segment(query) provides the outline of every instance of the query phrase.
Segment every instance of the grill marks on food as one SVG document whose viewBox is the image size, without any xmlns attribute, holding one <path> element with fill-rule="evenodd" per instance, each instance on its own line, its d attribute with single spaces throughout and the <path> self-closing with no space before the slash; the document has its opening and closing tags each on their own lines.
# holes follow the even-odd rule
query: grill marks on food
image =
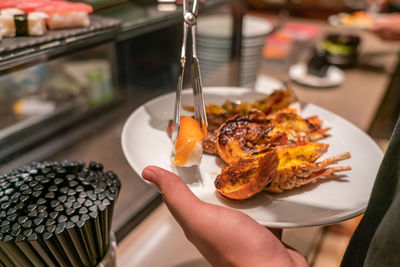
<svg viewBox="0 0 400 267">
<path fill-rule="evenodd" d="M 270 183 L 272 179 L 276 174 L 277 167 L 279 163 L 278 155 L 274 150 L 262 155 L 263 156 L 254 157 L 247 159 L 240 160 L 227 167 L 222 170 L 221 174 L 216 177 L 215 184 L 218 192 L 225 197 L 231 199 L 240 200 L 249 198 L 264 189 L 263 188 Z"/>
<path fill-rule="evenodd" d="M 217 134 L 217 150 L 219 155 L 226 163 L 230 164 L 239 160 L 250 157 L 252 154 L 266 151 L 270 146 L 271 138 L 267 135 L 274 127 L 263 113 L 258 110 L 250 110 L 247 115 L 241 116 L 237 115 L 229 119 L 222 125 Z"/>
</svg>

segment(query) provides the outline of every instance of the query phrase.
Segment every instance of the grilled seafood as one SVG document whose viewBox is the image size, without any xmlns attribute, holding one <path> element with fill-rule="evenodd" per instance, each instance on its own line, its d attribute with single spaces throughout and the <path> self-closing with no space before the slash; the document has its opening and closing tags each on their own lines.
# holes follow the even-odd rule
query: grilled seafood
<svg viewBox="0 0 400 267">
<path fill-rule="evenodd" d="M 263 190 L 272 193 L 279 193 L 314 182 L 319 179 L 335 176 L 335 173 L 350 170 L 350 166 L 330 166 L 333 164 L 351 157 L 350 153 L 343 153 L 317 162 L 320 157 L 326 153 L 329 145 L 315 142 L 329 136 L 327 128 L 322 128 L 323 122 L 316 116 L 304 118 L 300 115 L 300 103 L 297 108 L 293 102 L 294 95 L 289 90 L 279 90 L 270 96 L 252 103 L 228 102 L 221 106 L 213 105 L 208 105 L 206 109 L 208 120 L 208 134 L 202 141 L 203 152 L 219 155 L 228 164 L 215 179 L 215 186 L 218 192 L 226 198 L 238 200 L 247 199 Z M 171 126 L 170 124 L 167 131 L 170 135 Z M 190 106 L 185 108 L 190 110 Z"/>
<path fill-rule="evenodd" d="M 266 191 L 276 193 L 280 193 L 285 190 L 289 190 L 307 184 L 324 177 L 334 176 L 335 173 L 350 170 L 352 168 L 348 166 L 328 167 L 328 166 L 351 157 L 350 153 L 343 153 L 326 159 L 317 163 L 316 162 L 328 149 L 329 145 L 320 143 L 314 143 L 304 143 L 291 146 L 286 146 L 278 147 L 274 149 L 277 153 L 279 158 L 279 163 L 276 174 L 272 179 L 271 183 L 265 188 Z"/>
<path fill-rule="evenodd" d="M 261 99 L 256 100 L 253 102 L 237 102 L 227 101 L 222 105 L 209 104 L 205 107 L 207 115 L 211 114 L 218 115 L 228 113 L 229 117 L 234 115 L 243 114 L 252 109 L 257 109 L 263 112 L 268 115 L 269 114 L 285 108 L 297 100 L 297 99 L 292 90 L 288 89 L 279 89 Z M 194 111 L 194 106 L 182 106 L 186 109 L 190 111 Z"/>
<path fill-rule="evenodd" d="M 271 182 L 272 177 L 276 176 L 276 171 L 279 161 L 277 153 L 274 150 L 265 154 L 261 157 L 245 159 L 239 161 L 223 169 L 220 175 L 218 175 L 215 181 L 215 186 L 218 192 L 227 198 L 239 200 L 246 199 L 263 190 L 266 185 Z"/>
<path fill-rule="evenodd" d="M 207 152 L 206 153 L 218 155 L 218 153 L 216 143 L 217 130 L 210 132 L 209 130 L 207 134 L 207 135 L 203 140 L 202 144 L 203 148 L 203 152 Z"/>
<path fill-rule="evenodd" d="M 247 114 L 250 110 L 255 109 L 262 111 L 266 115 L 274 113 L 287 107 L 292 103 L 296 101 L 297 99 L 293 92 L 289 89 L 279 89 L 281 90 L 276 90 L 271 94 L 264 97 L 253 102 L 241 102 L 225 101 L 225 103 L 221 105 L 210 104 L 205 107 L 207 116 L 208 124 L 208 131 L 212 131 L 216 130 L 228 119 L 236 115 L 243 115 Z M 190 111 L 194 111 L 194 106 L 183 106 L 183 108 Z"/>
<path fill-rule="evenodd" d="M 247 115 L 241 116 L 237 115 L 227 120 L 220 128 L 217 134 L 217 142 L 216 142 L 218 154 L 226 163 L 231 164 L 241 159 L 249 158 L 252 154 L 264 151 L 272 145 L 282 144 L 287 141 L 268 135 L 268 134 L 274 127 L 260 110 L 250 110 Z"/>
<path fill-rule="evenodd" d="M 243 102 L 235 103 L 237 102 L 226 101 L 222 106 L 218 106 L 213 104 L 206 106 L 206 110 L 207 114 L 220 114 L 227 113 L 232 115 L 236 115 L 238 114 L 242 115 L 247 113 L 250 109 L 256 109 L 261 111 L 267 115 L 276 111 L 281 110 L 296 100 L 294 93 L 288 89 L 283 90 L 277 90 L 263 98 L 255 101 L 256 102 Z"/>
<path fill-rule="evenodd" d="M 304 119 L 293 111 L 289 109 L 287 110 L 279 111 L 272 116 L 266 116 L 261 111 L 255 110 L 250 110 L 247 115 L 241 116 L 237 115 L 227 120 L 218 130 L 216 143 L 218 154 L 226 163 L 230 164 L 240 159 L 251 157 L 252 154 L 261 152 L 273 147 L 288 144 L 296 144 L 299 140 L 312 141 L 318 140 L 329 136 L 326 132 L 329 128 L 321 128 L 322 123 L 316 116 Z"/>
<path fill-rule="evenodd" d="M 288 109 L 277 112 L 273 117 L 271 122 L 274 126 L 274 128 L 269 135 L 273 135 L 277 133 L 286 133 L 289 143 L 296 143 L 300 137 L 308 141 L 316 141 L 328 137 L 327 131 L 331 128 L 321 128 L 323 122 L 316 116 L 309 117 L 307 118 L 303 118 L 292 110 Z"/>
<path fill-rule="evenodd" d="M 223 169 L 220 175 L 218 175 L 215 181 L 215 185 L 219 193 L 229 198 L 240 200 L 246 199 L 261 191 L 260 187 L 266 191 L 274 193 L 281 193 L 286 190 L 290 190 L 297 187 L 311 183 L 318 179 L 333 176 L 337 172 L 346 171 L 351 169 L 349 166 L 327 167 L 339 161 L 350 158 L 350 153 L 345 153 L 329 158 L 317 163 L 316 162 L 327 150 L 329 145 L 320 143 L 312 143 L 303 143 L 291 146 L 285 146 L 277 147 L 266 153 L 259 154 L 236 162 Z M 265 173 L 269 174 L 265 177 L 259 177 Z M 269 167 L 265 166 L 267 163 Z"/>
<path fill-rule="evenodd" d="M 230 118 L 237 115 L 246 115 L 251 110 L 257 109 L 266 115 L 273 114 L 278 111 L 288 107 L 291 104 L 297 100 L 297 99 L 293 92 L 289 89 L 281 89 L 273 92 L 273 93 L 253 102 L 237 102 L 227 101 L 222 105 L 209 104 L 205 107 L 207 116 L 208 126 L 208 135 L 203 141 L 203 149 L 206 153 L 218 155 L 216 144 L 216 140 L 217 132 L 221 125 L 225 123 Z M 194 111 L 194 106 L 183 106 L 183 108 L 189 111 Z M 170 121 L 167 131 L 169 136 L 170 136 L 172 121 Z"/>
</svg>

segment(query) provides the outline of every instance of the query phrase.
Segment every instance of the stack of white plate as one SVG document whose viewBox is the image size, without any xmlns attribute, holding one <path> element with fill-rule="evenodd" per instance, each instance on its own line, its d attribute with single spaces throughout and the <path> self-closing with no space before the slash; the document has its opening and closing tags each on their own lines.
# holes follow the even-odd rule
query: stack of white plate
<svg viewBox="0 0 400 267">
<path fill-rule="evenodd" d="M 197 49 L 202 76 L 202 81 L 205 86 L 228 85 L 230 78 L 230 67 L 232 40 L 233 20 L 231 15 L 215 15 L 211 16 L 203 16 L 198 19 L 197 42 Z M 271 23 L 266 20 L 259 17 L 249 15 L 245 15 L 243 21 L 240 80 L 240 86 L 244 87 L 253 88 L 255 84 L 262 60 L 262 52 L 266 36 L 273 28 Z"/>
</svg>

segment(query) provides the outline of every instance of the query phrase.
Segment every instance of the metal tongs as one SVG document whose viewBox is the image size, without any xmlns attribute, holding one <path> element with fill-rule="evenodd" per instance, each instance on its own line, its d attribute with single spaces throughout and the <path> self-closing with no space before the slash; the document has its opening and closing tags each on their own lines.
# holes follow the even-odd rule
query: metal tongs
<svg viewBox="0 0 400 267">
<path fill-rule="evenodd" d="M 180 113 L 181 106 L 184 71 L 186 60 L 186 45 L 189 28 L 191 30 L 192 38 L 192 56 L 191 77 L 193 90 L 195 118 L 200 124 L 204 137 L 207 135 L 207 121 L 202 90 L 202 86 L 201 79 L 199 61 L 197 57 L 196 41 L 197 21 L 199 2 L 198 0 L 194 0 L 193 3 L 192 11 L 188 11 L 188 4 L 189 0 L 183 0 L 183 17 L 184 21 L 183 34 L 183 40 L 181 52 L 180 65 L 181 70 L 177 85 L 175 106 L 174 113 L 173 129 L 171 137 L 172 142 L 175 143 L 180 127 Z"/>
</svg>

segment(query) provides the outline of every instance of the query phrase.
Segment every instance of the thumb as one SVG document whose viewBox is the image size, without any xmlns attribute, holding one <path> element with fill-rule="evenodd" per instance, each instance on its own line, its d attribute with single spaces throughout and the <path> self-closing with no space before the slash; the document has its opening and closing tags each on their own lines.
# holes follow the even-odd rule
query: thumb
<svg viewBox="0 0 400 267">
<path fill-rule="evenodd" d="M 173 215 L 181 224 L 186 222 L 192 216 L 194 211 L 197 207 L 201 205 L 201 201 L 196 197 L 188 187 L 178 176 L 173 173 L 158 167 L 153 166 L 149 166 L 144 169 L 142 173 L 143 178 L 158 187 L 163 197 L 164 201 L 170 210 Z"/>
</svg>

